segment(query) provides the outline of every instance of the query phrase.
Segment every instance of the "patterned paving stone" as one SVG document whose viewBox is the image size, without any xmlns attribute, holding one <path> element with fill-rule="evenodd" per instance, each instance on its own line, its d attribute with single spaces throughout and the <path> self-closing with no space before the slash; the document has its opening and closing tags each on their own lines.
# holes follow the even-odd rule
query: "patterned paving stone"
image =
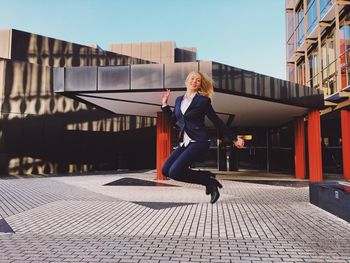
<svg viewBox="0 0 350 263">
<path fill-rule="evenodd" d="M 109 175 L 0 180 L 0 204 L 1 218 L 16 233 L 0 233 L 0 262 L 244 262 L 350 262 L 350 224 L 310 204 L 308 198 L 308 187 L 295 188 L 222 180 L 224 186 L 220 200 L 214 206 L 209 203 L 203 187 L 171 181 L 166 182 L 181 187 L 103 186 L 108 182 L 114 181 L 124 177 L 153 181 L 154 173 L 143 174 Z"/>
</svg>

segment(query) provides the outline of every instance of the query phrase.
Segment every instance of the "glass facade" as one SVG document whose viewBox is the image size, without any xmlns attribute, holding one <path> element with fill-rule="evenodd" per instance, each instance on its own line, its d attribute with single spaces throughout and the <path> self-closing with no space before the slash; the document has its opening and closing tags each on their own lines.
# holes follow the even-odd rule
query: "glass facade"
<svg viewBox="0 0 350 263">
<path fill-rule="evenodd" d="M 303 84 L 306 76 L 306 85 L 323 91 L 326 101 L 332 102 L 336 103 L 337 107 L 329 106 L 328 110 L 333 107 L 331 112 L 322 112 L 321 120 L 322 134 L 322 143 L 323 171 L 326 173 L 342 173 L 342 152 L 340 128 L 341 126 L 339 113 L 339 109 L 344 109 L 348 108 L 349 102 L 348 97 L 338 93 L 342 90 L 348 91 L 350 84 L 350 7 L 347 3 L 349 1 L 325 0 L 295 0 L 293 1 L 286 1 L 286 41 L 287 65 L 288 80 Z M 294 31 L 296 35 L 296 43 L 298 50 L 291 54 L 290 42 L 290 24 L 288 24 L 290 13 L 294 13 L 295 21 Z M 301 24 L 304 18 L 305 35 Z M 292 73 L 294 68 L 295 74 Z"/>
</svg>

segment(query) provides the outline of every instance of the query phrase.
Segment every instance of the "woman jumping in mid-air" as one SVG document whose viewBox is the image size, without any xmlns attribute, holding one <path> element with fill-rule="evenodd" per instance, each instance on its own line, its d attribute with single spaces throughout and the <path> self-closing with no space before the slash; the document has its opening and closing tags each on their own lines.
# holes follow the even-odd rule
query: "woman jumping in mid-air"
<svg viewBox="0 0 350 263">
<path fill-rule="evenodd" d="M 206 128 L 204 125 L 204 117 L 207 116 L 213 123 L 220 134 L 224 133 L 232 142 L 235 147 L 240 148 L 244 148 L 244 140 L 233 133 L 217 116 L 211 104 L 211 98 L 213 94 L 213 85 L 210 79 L 200 72 L 191 72 L 187 77 L 185 82 L 187 90 L 185 94 L 176 98 L 174 111 L 167 105 L 170 94 L 170 89 L 163 93 L 162 100 L 162 109 L 168 116 L 172 123 L 178 122 L 180 127 L 180 145 L 173 151 L 164 164 L 162 170 L 163 175 L 172 179 L 189 183 L 205 185 L 206 189 L 206 193 L 211 195 L 211 203 L 215 203 L 219 199 L 220 195 L 218 188 L 222 188 L 222 185 L 216 180 L 214 175 L 209 171 L 200 171 L 189 169 L 190 165 L 202 158 L 207 153 L 210 144 Z"/>
</svg>

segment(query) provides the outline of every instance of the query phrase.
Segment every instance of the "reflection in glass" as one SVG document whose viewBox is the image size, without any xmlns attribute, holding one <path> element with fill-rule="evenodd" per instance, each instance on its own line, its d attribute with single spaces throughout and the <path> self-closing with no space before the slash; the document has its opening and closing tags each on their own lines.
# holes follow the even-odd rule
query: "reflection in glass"
<svg viewBox="0 0 350 263">
<path fill-rule="evenodd" d="M 11 28 L 12 42 L 17 44 L 12 45 L 11 54 L 11 59 L 36 64 L 54 67 L 88 66 L 101 66 L 116 65 L 139 64 L 149 63 L 149 62 L 141 59 L 129 57 L 124 55 L 102 50 L 98 48 L 89 47 L 43 36 L 20 31 Z"/>
</svg>

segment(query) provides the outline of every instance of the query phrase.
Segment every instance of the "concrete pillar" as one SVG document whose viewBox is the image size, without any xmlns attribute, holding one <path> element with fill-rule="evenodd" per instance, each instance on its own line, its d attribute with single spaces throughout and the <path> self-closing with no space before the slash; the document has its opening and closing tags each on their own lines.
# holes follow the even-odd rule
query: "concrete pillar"
<svg viewBox="0 0 350 263">
<path fill-rule="evenodd" d="M 323 181 L 322 168 L 322 162 L 321 139 L 320 118 L 320 114 L 318 110 L 314 110 L 309 112 L 308 117 L 308 126 L 307 130 L 308 136 L 308 148 L 309 170 L 309 178 L 311 182 L 319 182 Z"/>
<path fill-rule="evenodd" d="M 295 152 L 294 156 L 295 164 L 295 177 L 299 179 L 305 179 L 306 177 L 305 146 L 305 132 L 304 119 L 305 118 L 301 117 L 295 120 L 294 125 L 294 136 Z"/>
<path fill-rule="evenodd" d="M 344 177 L 346 180 L 350 180 L 350 111 L 346 110 L 341 110 L 341 125 L 342 143 L 342 147 L 343 167 L 343 171 Z"/>
<path fill-rule="evenodd" d="M 156 164 L 156 168 L 157 172 L 156 179 L 159 180 L 164 180 L 165 178 L 162 173 L 161 171 L 164 163 L 167 157 L 170 155 L 171 151 L 171 125 L 166 115 L 162 112 L 157 112 L 157 137 Z"/>
</svg>

